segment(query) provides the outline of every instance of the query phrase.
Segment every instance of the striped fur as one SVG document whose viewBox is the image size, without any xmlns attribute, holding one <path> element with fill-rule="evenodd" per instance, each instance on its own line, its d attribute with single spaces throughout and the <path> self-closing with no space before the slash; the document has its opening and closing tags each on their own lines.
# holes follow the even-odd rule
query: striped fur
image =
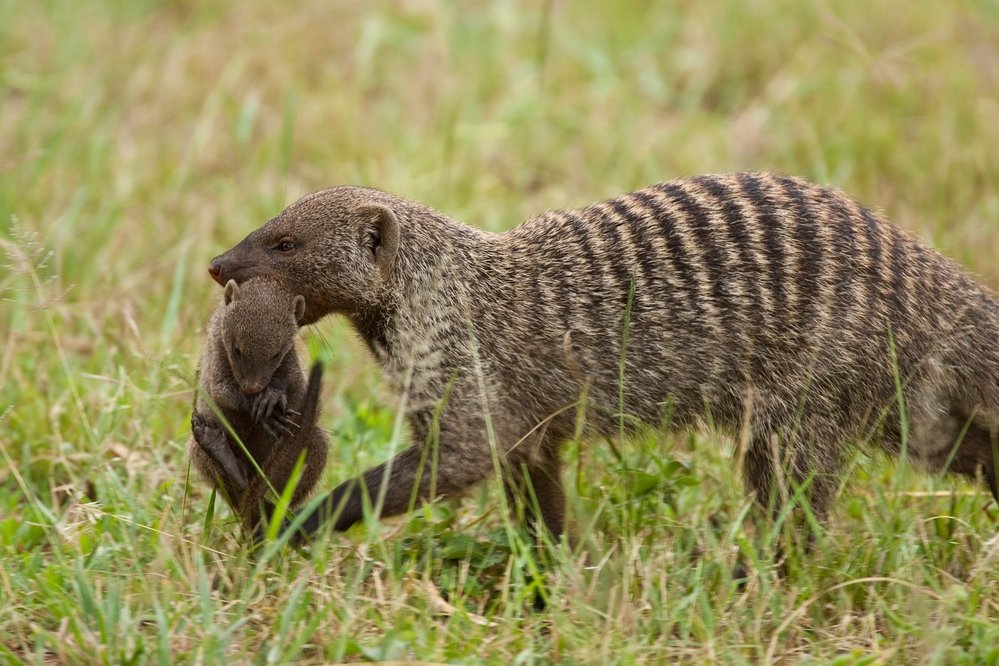
<svg viewBox="0 0 999 666">
<path fill-rule="evenodd" d="M 866 439 L 897 455 L 904 441 L 897 387 L 900 382 L 909 426 L 905 437 L 910 454 L 932 469 L 942 469 L 966 424 L 969 428 L 948 469 L 974 478 L 979 472 L 996 494 L 992 444 L 999 421 L 999 306 L 995 296 L 952 262 L 841 193 L 793 178 L 747 173 L 673 180 L 579 209 L 543 213 L 500 235 L 460 224 L 421 204 L 370 189 L 338 187 L 301 199 L 212 263 L 212 275 L 221 282 L 266 274 L 306 297 L 306 321 L 337 312 L 349 317 L 405 400 L 415 443 L 395 459 L 336 489 L 312 529 L 337 507 L 336 528 L 343 529 L 361 518 L 360 483 L 376 498 L 389 470 L 384 515 L 406 511 L 415 485 L 419 501 L 458 493 L 491 473 L 490 438 L 504 451 L 511 489 L 528 473 L 546 523 L 556 535 L 564 529 L 558 446 L 576 431 L 577 402 L 586 395 L 586 433 L 610 435 L 637 423 L 689 426 L 706 419 L 736 433 L 749 426 L 744 481 L 762 503 L 773 501 L 778 468 L 799 482 L 811 478 L 812 509 L 821 515 L 836 486 L 849 443 Z M 440 439 L 436 474 L 421 473 L 425 445 Z M 395 234 L 390 258 L 377 241 L 381 233 Z M 291 253 L 273 249 L 282 238 L 295 242 Z"/>
</svg>

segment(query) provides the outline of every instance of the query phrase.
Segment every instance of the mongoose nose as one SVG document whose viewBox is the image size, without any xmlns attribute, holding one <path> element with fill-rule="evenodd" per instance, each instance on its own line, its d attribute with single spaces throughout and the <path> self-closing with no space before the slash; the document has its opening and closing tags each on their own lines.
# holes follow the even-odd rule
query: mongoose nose
<svg viewBox="0 0 999 666">
<path fill-rule="evenodd" d="M 251 384 L 243 387 L 244 392 L 249 395 L 256 395 L 260 393 L 263 389 L 265 385 L 259 384 Z"/>
<path fill-rule="evenodd" d="M 213 259 L 208 268 L 208 272 L 213 279 L 220 284 L 223 284 L 221 264 L 217 259 Z"/>
</svg>

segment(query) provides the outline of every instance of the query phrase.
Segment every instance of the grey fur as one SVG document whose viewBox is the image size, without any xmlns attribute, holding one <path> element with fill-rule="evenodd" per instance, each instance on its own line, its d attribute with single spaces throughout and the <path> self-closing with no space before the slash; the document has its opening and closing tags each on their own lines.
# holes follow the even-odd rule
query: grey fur
<svg viewBox="0 0 999 666">
<path fill-rule="evenodd" d="M 328 447 L 327 435 L 318 425 L 318 401 L 321 367 L 317 365 L 307 386 L 293 346 L 304 307 L 301 297 L 292 295 L 274 282 L 258 278 L 238 286 L 233 281 L 226 285 L 223 301 L 209 320 L 206 345 L 198 375 L 200 388 L 192 417 L 193 439 L 189 448 L 193 463 L 203 476 L 221 491 L 248 530 L 256 529 L 261 506 L 270 484 L 280 493 L 289 479 L 302 449 L 307 450 L 304 470 L 290 502 L 295 507 L 307 498 L 324 470 Z M 267 482 L 259 475 L 237 443 L 231 440 L 210 404 L 214 403 L 267 477 Z M 251 396 L 246 388 L 259 392 Z"/>
<path fill-rule="evenodd" d="M 744 467 L 746 484 L 762 504 L 779 508 L 781 473 L 793 482 L 810 482 L 811 509 L 821 516 L 840 479 L 845 451 L 856 440 L 874 440 L 890 455 L 899 455 L 903 441 L 896 376 L 906 408 L 908 455 L 934 468 L 983 478 L 997 494 L 993 446 L 999 422 L 999 302 L 963 269 L 836 190 L 773 174 L 734 174 L 697 177 L 663 183 L 576 210 L 545 212 L 502 234 L 487 233 L 457 222 L 426 206 L 373 189 L 337 187 L 304 197 L 213 262 L 210 271 L 219 282 L 265 276 L 306 297 L 305 322 L 338 312 L 350 320 L 404 400 L 414 443 L 394 459 L 335 489 L 310 529 L 336 514 L 335 529 L 344 529 L 361 518 L 361 483 L 373 499 L 385 492 L 382 516 L 404 511 L 416 501 L 459 493 L 492 473 L 491 440 L 503 456 L 511 489 L 523 484 L 526 471 L 546 524 L 556 535 L 563 531 L 564 500 L 560 476 L 559 445 L 574 434 L 579 397 L 587 396 L 585 433 L 611 435 L 636 423 L 660 424 L 669 411 L 671 428 L 695 425 L 707 416 L 720 427 L 749 433 Z M 427 445 L 439 440 L 439 464 L 431 474 Z"/>
</svg>

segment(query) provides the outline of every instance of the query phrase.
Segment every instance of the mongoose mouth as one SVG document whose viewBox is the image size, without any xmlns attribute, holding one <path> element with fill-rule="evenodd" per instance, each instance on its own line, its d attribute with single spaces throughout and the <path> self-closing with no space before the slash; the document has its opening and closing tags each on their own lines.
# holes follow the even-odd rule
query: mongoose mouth
<svg viewBox="0 0 999 666">
<path fill-rule="evenodd" d="M 225 282 L 222 276 L 222 268 L 218 256 L 209 264 L 208 271 L 211 277 L 218 283 L 224 286 Z"/>
</svg>

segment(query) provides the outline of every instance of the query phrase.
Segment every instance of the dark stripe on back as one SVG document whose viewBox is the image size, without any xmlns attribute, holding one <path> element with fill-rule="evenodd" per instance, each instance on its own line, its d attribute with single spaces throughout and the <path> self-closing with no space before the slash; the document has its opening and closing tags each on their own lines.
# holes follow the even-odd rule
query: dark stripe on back
<svg viewBox="0 0 999 666">
<path fill-rule="evenodd" d="M 829 189 L 823 189 L 821 195 L 821 204 L 830 211 L 834 229 L 832 244 L 833 252 L 827 255 L 827 267 L 834 279 L 834 289 L 836 309 L 834 320 L 842 321 L 848 317 L 855 304 L 854 290 L 857 276 L 856 262 L 859 252 L 855 236 L 854 223 L 848 209 L 849 202 L 842 196 Z"/>
<path fill-rule="evenodd" d="M 885 296 L 881 293 L 882 284 L 883 258 L 884 252 L 880 232 L 880 225 L 877 220 L 868 209 L 858 205 L 858 210 L 862 223 L 861 227 L 868 238 L 868 253 L 870 261 L 869 273 L 865 276 L 868 283 L 869 305 L 869 318 L 874 334 L 886 340 L 887 330 L 879 314 L 879 306 Z"/>
<path fill-rule="evenodd" d="M 632 196 L 651 212 L 657 223 L 658 227 L 666 246 L 667 252 L 665 258 L 674 279 L 682 285 L 682 293 L 677 295 L 685 301 L 693 321 L 700 321 L 699 315 L 702 309 L 697 295 L 697 283 L 687 253 L 675 228 L 675 224 L 671 214 L 665 207 L 662 201 L 648 191 L 636 191 Z"/>
<path fill-rule="evenodd" d="M 567 223 L 568 230 L 571 234 L 585 261 L 587 277 L 591 279 L 598 279 L 600 274 L 600 269 L 591 243 L 589 237 L 589 230 L 585 221 L 581 217 L 577 211 L 566 211 L 562 214 Z"/>
<path fill-rule="evenodd" d="M 734 305 L 725 288 L 726 277 L 724 273 L 732 268 L 725 265 L 725 256 L 718 244 L 718 239 L 714 236 L 710 222 L 713 214 L 695 199 L 684 187 L 673 181 L 657 186 L 683 214 L 683 220 L 699 248 L 705 265 L 702 267 L 709 280 L 711 287 L 711 296 L 728 329 L 738 325 L 735 319 Z"/>
<path fill-rule="evenodd" d="M 784 282 L 783 270 L 786 260 L 781 240 L 781 226 L 772 202 L 761 186 L 759 177 L 752 174 L 742 173 L 737 176 L 740 185 L 744 194 L 753 204 L 758 214 L 758 223 L 762 229 L 768 257 L 769 280 L 776 308 L 786 307 L 787 294 Z"/>
<path fill-rule="evenodd" d="M 655 259 L 655 253 L 647 236 L 645 220 L 638 212 L 630 209 L 623 198 L 618 198 L 609 202 L 611 206 L 627 223 L 627 228 L 622 230 L 622 241 L 630 245 L 634 253 L 636 261 L 636 299 L 639 292 L 652 288 L 657 270 Z"/>
<path fill-rule="evenodd" d="M 580 300 L 585 299 L 587 305 L 582 312 L 574 311 L 575 316 L 583 315 L 586 324 L 593 325 L 595 320 L 602 316 L 601 309 L 602 302 L 601 290 L 594 287 L 603 282 L 603 271 L 594 251 L 590 236 L 593 230 L 590 224 L 582 216 L 579 210 L 571 210 L 562 213 L 568 222 L 568 228 L 584 259 L 585 267 L 585 275 L 580 277 L 575 285 L 578 289 L 577 293 Z M 576 304 L 576 299 L 572 299 L 574 303 L 566 305 L 572 305 Z"/>
<path fill-rule="evenodd" d="M 616 278 L 617 283 L 613 286 L 617 291 L 621 306 L 621 312 L 622 318 L 627 307 L 632 280 L 637 279 L 627 261 L 627 256 L 621 234 L 618 229 L 619 222 L 615 216 L 616 210 L 611 206 L 612 214 L 608 214 L 603 205 L 597 204 L 589 207 L 587 211 L 598 216 L 601 230 L 609 244 L 611 253 L 607 259 Z"/>
<path fill-rule="evenodd" d="M 794 215 L 793 228 L 790 230 L 794 241 L 798 247 L 798 264 L 795 274 L 799 295 L 799 303 L 796 311 L 800 313 L 801 332 L 811 332 L 811 328 L 815 325 L 821 303 L 820 278 L 823 268 L 823 258 L 817 235 L 817 219 L 809 203 L 808 194 L 802 187 L 799 181 L 789 178 L 782 178 L 777 181 L 781 186 L 792 206 Z"/>
<path fill-rule="evenodd" d="M 754 258 L 751 250 L 752 240 L 748 232 L 746 217 L 739 205 L 740 193 L 734 190 L 726 180 L 702 177 L 694 180 L 715 200 L 722 212 L 722 218 L 733 240 L 739 256 L 740 267 L 733 270 L 740 278 L 748 300 L 747 315 L 754 330 L 750 333 L 755 336 L 762 335 L 765 330 L 765 314 L 762 305 L 764 285 L 760 273 L 763 269 Z"/>
</svg>

